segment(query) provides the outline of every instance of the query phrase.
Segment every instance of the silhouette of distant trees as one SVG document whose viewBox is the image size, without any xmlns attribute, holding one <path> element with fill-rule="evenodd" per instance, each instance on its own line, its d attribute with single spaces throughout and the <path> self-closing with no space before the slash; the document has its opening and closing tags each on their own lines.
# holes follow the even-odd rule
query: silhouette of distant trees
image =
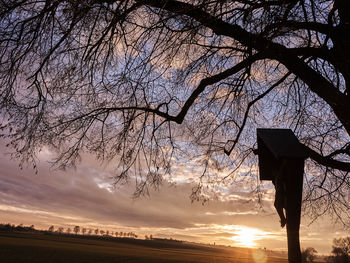
<svg viewBox="0 0 350 263">
<path fill-rule="evenodd" d="M 129 238 L 137 238 L 138 236 L 133 232 L 123 232 L 104 230 L 100 230 L 96 228 L 95 230 L 91 229 L 92 228 L 86 229 L 88 228 L 78 226 L 74 226 L 72 230 L 70 227 L 67 228 L 65 233 L 69 235 L 73 232 L 77 235 L 81 232 L 81 234 L 84 236 L 87 232 L 89 236 L 94 232 L 96 236 L 100 235 L 104 238 L 113 238 L 115 235 L 115 238 L 121 237 L 122 238 L 128 237 Z M 0 222 L 0 231 L 12 232 L 16 231 L 27 232 L 40 232 L 54 234 L 64 234 L 64 228 L 62 227 L 58 227 L 56 231 L 54 231 L 55 229 L 54 225 L 49 226 L 47 230 L 35 230 L 34 225 L 28 226 L 23 226 L 23 224 L 20 224 L 16 226 L 12 224 L 1 224 Z"/>
<path fill-rule="evenodd" d="M 61 234 L 64 232 L 64 228 L 63 227 L 59 227 L 57 231 L 60 235 Z"/>
<path fill-rule="evenodd" d="M 310 263 L 314 262 L 314 261 L 316 257 L 317 251 L 316 249 L 312 247 L 309 247 L 305 249 L 302 249 L 301 253 L 302 259 L 302 263 Z"/>
<path fill-rule="evenodd" d="M 34 227 L 34 225 L 26 226 L 25 226 L 22 224 L 20 224 L 16 226 L 13 224 L 8 223 L 6 224 L 0 224 L 0 231 L 13 232 L 13 231 L 30 232 L 36 231 Z"/>
<path fill-rule="evenodd" d="M 48 231 L 52 233 L 53 231 L 54 233 L 54 226 L 52 224 L 48 229 Z"/>
<path fill-rule="evenodd" d="M 334 263 L 350 263 L 350 237 L 346 237 L 344 238 L 337 238 L 333 240 L 333 244 L 331 254 L 332 254 L 328 259 L 329 262 Z"/>
<path fill-rule="evenodd" d="M 80 226 L 75 226 L 73 229 L 74 233 L 77 235 L 80 231 Z"/>
</svg>

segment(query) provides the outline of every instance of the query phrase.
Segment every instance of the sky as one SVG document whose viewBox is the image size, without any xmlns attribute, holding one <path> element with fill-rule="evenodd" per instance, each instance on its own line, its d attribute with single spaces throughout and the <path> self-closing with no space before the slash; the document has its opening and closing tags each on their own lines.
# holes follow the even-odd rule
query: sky
<svg viewBox="0 0 350 263">
<path fill-rule="evenodd" d="M 251 192 L 232 188 L 231 190 L 223 192 L 219 197 L 203 205 L 199 202 L 191 203 L 190 196 L 192 187 L 189 169 L 185 169 L 185 164 L 177 171 L 175 177 L 182 178 L 175 183 L 164 183 L 158 190 L 150 191 L 149 195 L 133 200 L 132 195 L 135 188 L 133 182 L 121 186 L 113 187 L 113 180 L 107 168 L 101 165 L 89 156 L 84 157 L 81 163 L 75 168 L 59 171 L 51 169 L 48 161 L 51 152 L 45 151 L 38 156 L 38 174 L 31 168 L 18 169 L 18 161 L 10 159 L 7 149 L 1 143 L 0 166 L 0 223 L 34 225 L 36 229 L 47 229 L 52 225 L 71 229 L 76 225 L 88 228 L 113 231 L 134 232 L 142 239 L 146 235 L 162 238 L 171 238 L 196 242 L 225 245 L 264 248 L 275 250 L 286 250 L 287 245 L 285 228 L 281 229 L 278 216 L 273 207 L 273 190 L 263 195 L 263 202 L 259 205 Z M 347 233 L 343 231 L 341 226 L 334 225 L 326 217 L 310 225 L 310 219 L 303 217 L 301 227 L 301 244 L 302 248 L 313 247 L 321 254 L 326 254 L 330 252 L 333 238 L 345 237 Z"/>
</svg>

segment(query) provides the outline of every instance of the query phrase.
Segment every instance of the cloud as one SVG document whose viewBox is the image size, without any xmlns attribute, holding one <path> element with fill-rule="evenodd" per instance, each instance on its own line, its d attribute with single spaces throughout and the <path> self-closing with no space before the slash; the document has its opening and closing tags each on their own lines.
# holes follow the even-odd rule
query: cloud
<svg viewBox="0 0 350 263">
<path fill-rule="evenodd" d="M 52 171 L 46 162 L 39 162 L 39 172 L 37 176 L 32 169 L 26 169 L 20 170 L 15 162 L 10 160 L 8 156 L 3 155 L 0 159 L 0 210 L 3 222 L 29 225 L 33 224 L 37 227 L 47 228 L 51 225 L 69 227 L 76 225 L 92 228 L 108 229 L 115 231 L 133 231 L 141 235 L 150 234 L 160 237 L 170 237 L 195 241 L 235 245 L 232 237 L 236 235 L 235 231 L 227 230 L 233 226 L 241 226 L 258 229 L 269 235 L 257 242 L 259 246 L 271 248 L 286 248 L 285 230 L 280 228 L 277 215 L 273 207 L 273 191 L 268 190 L 268 195 L 264 199 L 261 209 L 254 195 L 248 191 L 240 192 L 238 188 L 226 189 L 221 194 L 218 199 L 209 201 L 207 205 L 190 201 L 191 183 L 186 181 L 184 175 L 180 174 L 181 180 L 174 186 L 165 182 L 163 186 L 157 191 L 151 191 L 149 195 L 136 200 L 131 199 L 135 187 L 132 181 L 125 186 L 112 187 L 113 180 L 107 170 L 91 158 L 86 158 L 76 168 L 65 171 Z M 321 252 L 329 252 L 333 237 L 346 236 L 344 232 L 336 234 L 336 228 L 331 226 L 327 221 L 307 226 L 307 219 L 302 218 L 302 247 L 313 246 Z"/>
</svg>

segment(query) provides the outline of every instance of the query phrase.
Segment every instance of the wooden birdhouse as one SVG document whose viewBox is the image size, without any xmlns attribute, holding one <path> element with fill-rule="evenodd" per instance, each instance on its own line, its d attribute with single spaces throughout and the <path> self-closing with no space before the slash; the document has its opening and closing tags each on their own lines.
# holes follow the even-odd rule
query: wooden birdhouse
<svg viewBox="0 0 350 263">
<path fill-rule="evenodd" d="M 293 160 L 293 162 L 298 164 L 299 167 L 304 165 L 304 161 L 307 157 L 306 153 L 303 150 L 297 138 L 294 134 L 291 129 L 267 129 L 257 128 L 257 136 L 258 150 L 257 150 L 259 161 L 259 170 L 260 180 L 273 180 L 283 160 Z"/>
</svg>

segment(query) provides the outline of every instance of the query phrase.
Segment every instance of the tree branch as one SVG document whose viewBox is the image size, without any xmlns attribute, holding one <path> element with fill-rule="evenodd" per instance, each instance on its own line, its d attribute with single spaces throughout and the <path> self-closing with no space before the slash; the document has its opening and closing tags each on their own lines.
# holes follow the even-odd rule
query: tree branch
<svg viewBox="0 0 350 263">
<path fill-rule="evenodd" d="M 277 60 L 287 67 L 291 72 L 297 76 L 309 86 L 309 88 L 321 98 L 328 103 L 344 126 L 348 133 L 350 133 L 350 121 L 347 119 L 350 114 L 350 104 L 347 98 L 328 81 L 320 73 L 316 72 L 297 56 L 287 56 L 288 52 L 288 48 L 280 44 L 271 41 L 263 37 L 251 33 L 245 30 L 241 27 L 235 24 L 231 24 L 216 17 L 191 4 L 180 2 L 176 0 L 136 0 L 142 2 L 146 5 L 153 7 L 158 8 L 181 15 L 185 15 L 190 17 L 199 22 L 204 26 L 210 28 L 215 34 L 230 37 L 240 42 L 249 48 L 253 48 L 259 51 L 269 51 L 269 56 L 268 58 Z"/>
<path fill-rule="evenodd" d="M 303 144 L 301 144 L 304 150 L 310 158 L 319 164 L 330 168 L 336 169 L 347 172 L 350 172 L 350 163 L 340 161 L 329 158 L 321 155 L 312 149 L 307 146 Z"/>
</svg>

